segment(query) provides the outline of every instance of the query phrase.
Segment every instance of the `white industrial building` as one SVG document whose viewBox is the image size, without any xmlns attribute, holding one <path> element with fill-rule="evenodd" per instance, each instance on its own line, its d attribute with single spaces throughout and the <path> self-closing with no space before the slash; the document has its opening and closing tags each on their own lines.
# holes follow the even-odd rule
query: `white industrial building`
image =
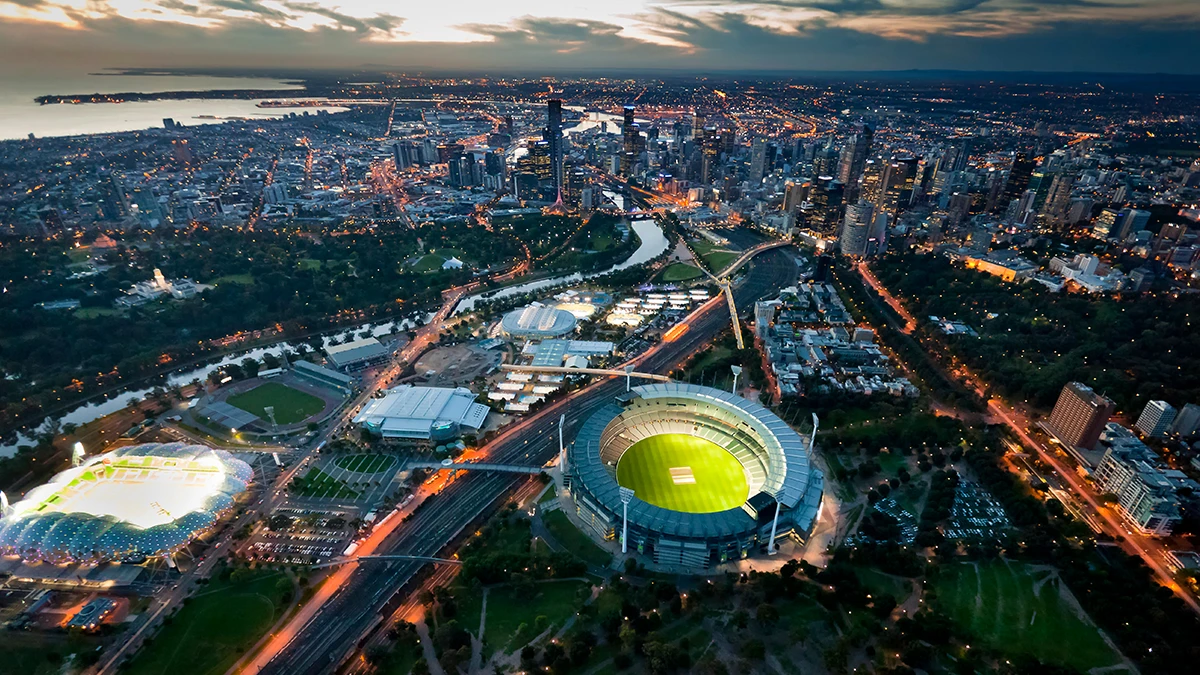
<svg viewBox="0 0 1200 675">
<path fill-rule="evenodd" d="M 487 406 L 476 402 L 476 395 L 467 388 L 442 388 L 401 385 L 389 390 L 383 398 L 369 400 L 353 421 L 385 439 L 401 439 L 441 441 L 456 437 L 465 429 L 477 430 L 482 427 L 489 411 Z"/>
</svg>

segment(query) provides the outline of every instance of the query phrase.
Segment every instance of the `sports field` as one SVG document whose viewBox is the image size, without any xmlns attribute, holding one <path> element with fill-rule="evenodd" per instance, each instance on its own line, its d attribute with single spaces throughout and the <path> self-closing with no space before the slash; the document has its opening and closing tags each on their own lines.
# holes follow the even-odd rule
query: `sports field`
<svg viewBox="0 0 1200 675">
<path fill-rule="evenodd" d="M 617 480 L 620 485 L 633 489 L 638 498 L 666 509 L 694 513 L 708 513 L 724 511 L 741 505 L 747 499 L 749 487 L 743 467 L 733 455 L 713 442 L 684 434 L 660 434 L 637 442 L 622 455 L 617 464 Z"/>
<path fill-rule="evenodd" d="M 1062 594 L 1058 577 L 1049 571 L 1014 562 L 1000 560 L 943 566 L 935 585 L 935 606 L 948 614 L 955 624 L 996 650 L 1007 655 L 1029 654 L 1044 662 L 1066 666 L 1083 672 L 1120 663 L 1120 656 L 1106 643 L 1095 625 L 1076 610 Z"/>
<path fill-rule="evenodd" d="M 324 409 L 324 402 L 319 398 L 276 382 L 266 382 L 246 392 L 229 397 L 228 404 L 258 416 L 269 423 L 271 418 L 264 409 L 269 406 L 274 406 L 274 417 L 277 424 L 282 425 L 294 424 L 320 412 Z"/>
</svg>

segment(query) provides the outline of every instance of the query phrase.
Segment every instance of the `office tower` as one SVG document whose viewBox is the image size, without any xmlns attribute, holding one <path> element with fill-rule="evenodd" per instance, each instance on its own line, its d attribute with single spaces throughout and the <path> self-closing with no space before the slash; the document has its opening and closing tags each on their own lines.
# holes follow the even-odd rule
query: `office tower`
<svg viewBox="0 0 1200 675">
<path fill-rule="evenodd" d="M 710 184 L 713 182 L 714 174 L 719 159 L 720 147 L 720 139 L 715 129 L 711 128 L 705 128 L 704 135 L 701 146 L 701 178 L 700 182 L 703 184 Z"/>
<path fill-rule="evenodd" d="M 832 280 L 833 256 L 823 254 L 818 256 L 816 263 L 816 267 L 813 278 L 813 282 L 824 282 Z"/>
<path fill-rule="evenodd" d="M 399 143 L 394 143 L 392 147 L 395 169 L 398 171 L 408 168 L 408 163 L 406 155 L 403 151 Z"/>
<path fill-rule="evenodd" d="M 520 171 L 534 174 L 540 180 L 552 180 L 553 174 L 550 145 L 548 141 L 543 140 L 533 142 L 528 145 L 527 154 L 518 159 L 518 167 Z"/>
<path fill-rule="evenodd" d="M 841 232 L 839 236 L 839 249 L 843 255 L 854 256 L 863 256 L 866 252 L 868 236 L 875 213 L 875 205 L 868 200 L 863 199 L 847 208 Z"/>
<path fill-rule="evenodd" d="M 623 141 L 620 171 L 621 175 L 627 177 L 632 175 L 640 153 L 641 134 L 634 117 L 635 108 L 631 105 L 626 105 L 623 110 L 623 125 L 622 129 Z"/>
<path fill-rule="evenodd" d="M 858 189 L 858 195 L 860 199 L 868 201 L 876 205 L 880 204 L 882 197 L 885 165 L 872 159 L 867 159 L 864 164 Z"/>
<path fill-rule="evenodd" d="M 1071 448 L 1079 447 L 1090 450 L 1094 448 L 1115 407 L 1112 401 L 1094 392 L 1090 387 L 1078 382 L 1070 382 L 1062 390 L 1048 422 L 1048 426 L 1059 441 Z"/>
<path fill-rule="evenodd" d="M 996 205 L 997 210 L 1006 209 L 1011 202 L 1020 198 L 1029 186 L 1033 171 L 1037 163 L 1023 154 L 1017 154 L 1014 158 L 1012 166 L 1008 173 L 1003 192 Z"/>
<path fill-rule="evenodd" d="M 487 175 L 503 177 L 505 172 L 505 160 L 503 152 L 488 151 L 485 155 L 484 160 L 485 170 Z"/>
<path fill-rule="evenodd" d="M 833 148 L 828 144 L 816 153 L 813 160 L 813 166 L 814 174 L 818 176 L 830 176 L 832 178 L 836 172 L 836 166 L 838 159 L 838 154 Z M 844 180 L 840 182 L 846 184 Z"/>
<path fill-rule="evenodd" d="M 854 185 L 858 178 L 862 173 L 873 142 L 873 130 L 867 125 L 863 124 L 859 130 L 850 140 L 847 147 L 851 150 L 848 156 L 843 156 L 847 161 L 840 162 L 838 180 L 847 186 Z"/>
<path fill-rule="evenodd" d="M 464 157 L 460 153 L 447 158 L 448 172 L 448 181 L 451 186 L 456 187 L 461 187 L 469 183 L 469 166 L 467 169 L 467 175 L 464 180 L 462 158 Z"/>
<path fill-rule="evenodd" d="M 513 181 L 515 192 L 518 199 L 526 201 L 538 199 L 539 195 L 538 191 L 539 185 L 538 177 L 533 173 L 521 171 L 514 176 Z"/>
<path fill-rule="evenodd" d="M 1117 231 L 1116 235 L 1119 241 L 1123 241 L 1132 234 L 1147 229 L 1151 213 L 1148 211 L 1137 209 L 1130 209 L 1125 213 Z"/>
<path fill-rule="evenodd" d="M 547 114 L 548 121 L 545 135 L 549 145 L 553 186 L 556 193 L 561 192 L 564 178 L 563 157 L 562 108 L 562 101 L 558 99 L 550 99 L 548 103 Z"/>
<path fill-rule="evenodd" d="M 1064 223 L 1076 176 L 1075 172 L 1064 172 L 1055 176 L 1050 186 L 1042 212 L 1051 223 Z"/>
<path fill-rule="evenodd" d="M 956 150 L 953 163 L 950 170 L 957 173 L 967 169 L 973 146 L 973 137 L 964 138 Z"/>
<path fill-rule="evenodd" d="M 1175 420 L 1177 411 L 1167 402 L 1160 400 L 1152 400 L 1147 403 L 1134 426 L 1145 435 L 1151 437 L 1161 437 L 1166 434 Z"/>
<path fill-rule="evenodd" d="M 887 251 L 888 230 L 892 221 L 892 215 L 886 212 L 877 212 L 872 220 L 867 233 L 867 240 L 864 254 L 868 256 L 874 256 L 881 255 Z"/>
<path fill-rule="evenodd" d="M 503 118 L 503 123 L 501 128 L 504 134 L 512 135 L 514 126 L 513 119 L 511 115 L 505 115 Z"/>
<path fill-rule="evenodd" d="M 1112 209 L 1104 209 L 1096 218 L 1093 224 L 1091 233 L 1094 238 L 1104 240 L 1109 238 L 1118 236 L 1119 228 L 1119 223 L 1125 219 L 1126 213 Z"/>
<path fill-rule="evenodd" d="M 901 207 L 907 207 L 912 199 L 917 168 L 917 159 L 913 157 L 893 159 L 885 166 L 882 184 L 882 192 L 876 202 L 877 207 L 894 216 L 898 215 Z"/>
<path fill-rule="evenodd" d="M 801 204 L 806 199 L 809 186 L 808 183 L 797 183 L 793 181 L 787 181 L 785 188 L 784 199 L 782 209 L 787 213 L 795 214 Z"/>
<path fill-rule="evenodd" d="M 1200 428 L 1200 405 L 1193 404 L 1189 403 L 1184 406 L 1176 416 L 1171 427 L 1171 433 L 1184 437 L 1188 437 L 1194 435 Z"/>
<path fill-rule="evenodd" d="M 175 121 L 171 118 L 163 118 L 163 124 L 165 129 L 173 129 L 175 126 Z"/>
<path fill-rule="evenodd" d="M 766 140 L 762 138 L 755 138 L 752 144 L 750 168 L 749 171 L 749 180 L 752 185 L 760 185 L 766 172 L 767 144 Z"/>
</svg>

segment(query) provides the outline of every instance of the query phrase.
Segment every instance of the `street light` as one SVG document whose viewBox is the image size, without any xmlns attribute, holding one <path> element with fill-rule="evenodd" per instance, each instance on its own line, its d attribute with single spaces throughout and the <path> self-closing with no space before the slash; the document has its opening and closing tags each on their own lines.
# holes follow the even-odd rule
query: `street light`
<svg viewBox="0 0 1200 675">
<path fill-rule="evenodd" d="M 623 506 L 623 520 L 621 542 L 622 554 L 627 554 L 627 536 L 628 514 L 628 505 L 634 496 L 634 490 L 626 487 L 620 487 L 620 496 Z"/>
</svg>

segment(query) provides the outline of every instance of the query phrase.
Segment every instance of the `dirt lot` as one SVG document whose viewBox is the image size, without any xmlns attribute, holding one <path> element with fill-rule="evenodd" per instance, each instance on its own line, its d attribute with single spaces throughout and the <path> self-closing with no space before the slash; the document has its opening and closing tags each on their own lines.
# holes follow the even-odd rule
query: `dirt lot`
<svg viewBox="0 0 1200 675">
<path fill-rule="evenodd" d="M 483 376 L 491 369 L 501 363 L 503 352 L 499 350 L 483 350 L 469 345 L 457 345 L 446 347 L 438 347 L 421 358 L 415 365 L 416 374 L 430 386 L 450 387 L 470 384 L 476 377 Z"/>
</svg>

